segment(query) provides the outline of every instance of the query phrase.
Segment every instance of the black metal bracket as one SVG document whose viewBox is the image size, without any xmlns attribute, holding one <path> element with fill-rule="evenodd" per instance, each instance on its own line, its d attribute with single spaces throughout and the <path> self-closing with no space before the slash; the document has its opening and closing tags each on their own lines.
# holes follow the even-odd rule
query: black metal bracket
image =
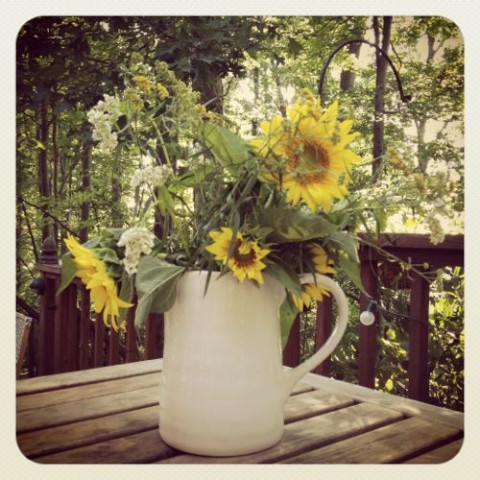
<svg viewBox="0 0 480 480">
<path fill-rule="evenodd" d="M 411 95 L 405 95 L 399 73 L 392 61 L 386 52 L 375 44 L 369 41 L 362 39 L 352 39 L 343 42 L 334 49 L 325 62 L 322 68 L 318 85 L 318 93 L 322 102 L 323 86 L 327 69 L 334 57 L 341 49 L 350 44 L 359 43 L 366 44 L 376 49 L 386 60 L 390 66 L 395 76 L 401 100 L 403 103 L 407 103 L 411 101 L 412 97 Z"/>
</svg>

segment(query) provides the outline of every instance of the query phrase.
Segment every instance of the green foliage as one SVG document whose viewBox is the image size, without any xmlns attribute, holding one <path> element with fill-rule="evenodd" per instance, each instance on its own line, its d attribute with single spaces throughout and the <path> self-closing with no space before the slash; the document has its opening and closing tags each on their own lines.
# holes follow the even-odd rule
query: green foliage
<svg viewBox="0 0 480 480">
<path fill-rule="evenodd" d="M 135 324 L 140 325 L 144 323 L 147 315 L 150 313 L 162 313 L 168 310 L 173 305 L 175 298 L 176 284 L 180 276 L 185 271 L 184 267 L 175 266 L 153 257 L 144 257 L 139 264 L 136 276 L 135 285 L 139 299 L 135 315 Z"/>
</svg>

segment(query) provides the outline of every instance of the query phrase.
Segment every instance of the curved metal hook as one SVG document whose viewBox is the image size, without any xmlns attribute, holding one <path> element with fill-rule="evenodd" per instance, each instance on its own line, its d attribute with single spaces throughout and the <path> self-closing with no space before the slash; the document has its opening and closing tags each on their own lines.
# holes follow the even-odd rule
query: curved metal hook
<svg viewBox="0 0 480 480">
<path fill-rule="evenodd" d="M 331 53 L 324 64 L 320 75 L 318 87 L 318 93 L 322 102 L 323 85 L 326 74 L 327 69 L 330 63 L 337 52 L 347 45 L 355 43 L 363 43 L 368 45 L 374 48 L 383 55 L 392 69 L 396 79 L 399 92 L 402 103 L 407 103 L 412 100 L 412 95 L 405 95 L 403 89 L 402 82 L 399 74 L 395 66 L 390 58 L 386 52 L 375 44 L 369 41 L 362 39 L 352 39 L 343 42 Z"/>
</svg>

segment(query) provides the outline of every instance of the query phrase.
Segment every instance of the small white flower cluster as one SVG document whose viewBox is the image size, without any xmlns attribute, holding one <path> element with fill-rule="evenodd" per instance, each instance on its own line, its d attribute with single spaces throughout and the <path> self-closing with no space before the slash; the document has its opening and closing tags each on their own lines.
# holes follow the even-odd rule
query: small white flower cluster
<svg viewBox="0 0 480 480">
<path fill-rule="evenodd" d="M 430 231 L 430 240 L 432 244 L 438 244 L 443 243 L 445 237 L 445 233 L 440 221 L 433 211 L 426 215 L 426 221 Z"/>
<path fill-rule="evenodd" d="M 154 235 L 144 227 L 132 227 L 124 232 L 121 236 L 117 245 L 120 247 L 125 247 L 125 257 L 123 261 L 127 273 L 130 274 L 136 273 L 139 261 L 142 254 L 147 255 L 151 253 L 154 242 Z"/>
<path fill-rule="evenodd" d="M 159 166 L 150 166 L 135 170 L 131 180 L 131 185 L 134 189 L 142 184 L 148 184 L 152 187 L 160 187 L 164 185 L 167 181 L 169 177 L 173 175 L 173 171 L 169 166 L 165 165 Z"/>
<path fill-rule="evenodd" d="M 112 131 L 112 126 L 121 115 L 119 104 L 119 100 L 115 97 L 105 94 L 104 99 L 99 101 L 96 106 L 91 109 L 87 114 L 88 121 L 94 126 L 93 135 L 93 140 L 100 142 L 95 150 L 101 154 L 109 154 L 117 145 L 117 134 Z"/>
</svg>

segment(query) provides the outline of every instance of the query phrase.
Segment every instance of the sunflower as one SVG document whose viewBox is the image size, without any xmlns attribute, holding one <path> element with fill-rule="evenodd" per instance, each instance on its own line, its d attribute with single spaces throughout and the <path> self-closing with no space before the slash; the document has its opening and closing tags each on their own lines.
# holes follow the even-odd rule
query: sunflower
<svg viewBox="0 0 480 480">
<path fill-rule="evenodd" d="M 278 188 L 286 193 L 286 199 L 292 206 L 302 201 L 314 212 L 319 207 L 330 212 L 334 200 L 344 198 L 348 193 L 347 187 L 350 180 L 350 173 L 352 164 L 360 161 L 360 157 L 345 147 L 359 134 L 351 132 L 352 120 L 337 121 L 338 105 L 336 101 L 325 111 L 311 94 L 304 103 L 296 102 L 288 111 L 288 119 L 278 116 L 273 117 L 269 122 L 265 121 L 260 124 L 264 135 L 251 141 L 251 145 L 258 156 L 265 159 L 261 179 L 266 182 L 276 184 Z"/>
<path fill-rule="evenodd" d="M 322 300 L 323 295 L 330 295 L 326 288 L 319 284 L 311 283 L 302 285 L 302 289 L 301 296 L 298 296 L 292 293 L 292 299 L 297 309 L 301 312 L 314 301 L 318 302 Z M 313 243 L 308 245 L 311 256 L 311 260 L 313 264 L 316 273 L 324 274 L 335 273 L 335 269 L 331 266 L 332 261 L 328 256 L 325 250 L 318 244 Z"/>
<path fill-rule="evenodd" d="M 73 261 L 77 267 L 76 276 L 80 278 L 90 292 L 96 314 L 103 312 L 103 320 L 106 326 L 112 326 L 116 332 L 119 327 L 117 320 L 119 313 L 119 308 L 127 308 L 133 306 L 118 297 L 115 281 L 108 274 L 105 264 L 95 254 L 92 250 L 80 245 L 70 234 L 65 241 L 66 246 L 73 256 Z M 119 328 L 125 329 L 124 321 Z"/>
<path fill-rule="evenodd" d="M 246 240 L 239 231 L 234 240 L 234 245 L 230 257 L 229 252 L 233 237 L 233 230 L 227 227 L 222 227 L 221 231 L 212 231 L 208 233 L 215 243 L 213 243 L 205 247 L 207 251 L 213 254 L 216 260 L 228 266 L 236 278 L 242 283 L 246 278 L 255 280 L 260 284 L 264 283 L 261 272 L 266 266 L 261 260 L 271 251 L 260 247 L 256 241 L 250 240 Z"/>
</svg>

